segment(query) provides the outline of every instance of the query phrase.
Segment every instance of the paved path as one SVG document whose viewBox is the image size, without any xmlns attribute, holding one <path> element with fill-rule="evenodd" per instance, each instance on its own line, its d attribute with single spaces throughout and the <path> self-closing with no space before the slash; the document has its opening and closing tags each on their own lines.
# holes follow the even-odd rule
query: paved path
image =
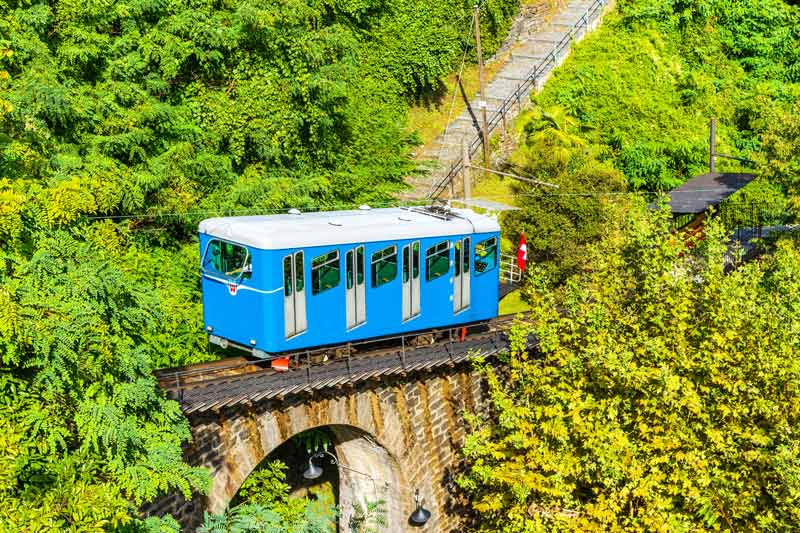
<svg viewBox="0 0 800 533">
<path fill-rule="evenodd" d="M 511 57 L 497 72 L 494 77 L 487 85 L 485 98 L 489 116 L 496 115 L 494 134 L 502 128 L 500 116 L 503 109 L 506 121 L 512 120 L 527 103 L 531 92 L 540 90 L 552 71 L 568 56 L 572 42 L 577 42 L 597 25 L 608 0 L 568 0 L 546 21 L 542 21 L 541 12 L 524 6 L 520 16 L 515 22 L 507 40 L 502 49 L 511 50 Z M 478 135 L 477 126 L 468 108 L 452 121 L 444 132 L 424 149 L 420 157 L 426 166 L 434 163 L 434 169 L 427 175 L 407 178 L 407 182 L 413 188 L 404 195 L 410 199 L 425 198 L 434 187 L 447 177 L 450 167 L 461 160 L 464 143 L 472 143 L 476 146 Z M 481 97 L 479 93 L 469 105 L 479 119 L 479 103 Z M 534 84 L 526 83 L 534 71 L 538 71 Z M 509 105 L 508 100 L 513 97 L 518 105 Z M 571 34 L 573 39 L 564 39 Z M 518 100 L 514 93 L 520 93 Z"/>
</svg>

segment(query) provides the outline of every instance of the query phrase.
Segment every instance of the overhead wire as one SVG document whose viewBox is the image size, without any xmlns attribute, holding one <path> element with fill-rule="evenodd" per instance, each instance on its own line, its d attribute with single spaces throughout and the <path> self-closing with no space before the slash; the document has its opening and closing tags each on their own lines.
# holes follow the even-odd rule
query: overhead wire
<svg viewBox="0 0 800 533">
<path fill-rule="evenodd" d="M 147 219 L 214 215 L 227 216 L 246 214 L 254 216 L 272 214 L 287 214 L 291 208 L 282 208 L 260 209 L 256 208 L 244 210 L 215 210 L 188 212 L 135 214 L 127 215 L 115 215 L 91 217 L 86 217 L 86 220 L 121 220 L 142 218 Z M 553 197 L 577 198 L 586 197 L 609 197 L 642 196 L 664 197 L 668 194 L 663 191 L 592 191 L 579 193 L 539 192 L 508 194 L 483 195 L 473 199 L 500 200 L 505 200 L 517 197 L 536 197 L 542 199 Z M 338 217 L 358 216 L 361 212 L 358 204 L 341 204 L 337 205 L 307 206 L 300 208 L 302 213 L 309 213 L 335 211 L 344 208 L 349 208 L 352 212 L 339 212 Z M 370 208 L 380 208 L 417 207 L 428 204 L 422 202 L 385 202 L 371 205 Z M 715 193 L 726 192 L 730 189 L 700 189 L 690 192 L 695 193 Z M 451 202 L 459 202 L 464 200 L 452 199 Z"/>
<path fill-rule="evenodd" d="M 81 217 L 88 221 L 111 220 L 150 219 L 176 217 L 189 217 L 214 215 L 225 216 L 249 214 L 253 215 L 272 214 L 286 214 L 292 209 L 297 209 L 305 213 L 335 211 L 345 209 L 353 210 L 352 215 L 356 215 L 358 208 L 365 204 L 350 203 L 346 204 L 333 204 L 303 205 L 296 207 L 270 208 L 214 209 L 195 211 L 173 212 L 150 212 L 115 215 L 102 215 Z M 568 193 L 543 191 L 531 192 L 485 194 L 472 199 L 512 199 L 518 197 L 583 197 L 616 196 L 667 196 L 670 191 L 643 191 L 592 191 Z M 428 202 L 422 200 L 418 201 L 399 202 L 395 201 L 370 204 L 369 208 L 414 207 L 428 204 Z M 686 191 L 687 194 L 706 193 L 721 193 L 730 191 L 725 188 L 712 188 Z M 0 213 L 0 216 L 16 216 L 12 213 Z M 449 201 L 461 202 L 463 199 L 454 198 Z M 349 216 L 346 212 L 341 216 Z"/>
<path fill-rule="evenodd" d="M 595 196 L 620 196 L 641 195 L 666 196 L 678 192 L 679 194 L 712 193 L 718 193 L 729 192 L 731 189 L 723 188 L 716 188 L 712 189 L 698 189 L 684 192 L 676 191 L 648 191 L 644 190 L 632 191 L 592 191 L 568 193 L 564 192 L 552 192 L 548 191 L 511 193 L 503 193 L 482 195 L 473 199 L 486 198 L 512 198 L 521 196 L 528 197 L 541 197 L 564 196 L 572 197 Z"/>
<path fill-rule="evenodd" d="M 119 215 L 108 215 L 88 216 L 83 219 L 92 221 L 103 220 L 150 219 L 156 218 L 187 217 L 217 215 L 222 216 L 241 215 L 286 214 L 294 208 L 307 213 L 315 212 L 336 211 L 343 209 L 350 209 L 355 211 L 364 204 L 340 204 L 308 205 L 295 207 L 273 208 L 260 208 L 256 207 L 243 209 L 217 209 L 198 211 L 176 212 L 138 213 Z M 403 203 L 399 202 L 382 202 L 368 205 L 371 207 L 400 207 L 418 205 L 412 202 Z"/>
</svg>

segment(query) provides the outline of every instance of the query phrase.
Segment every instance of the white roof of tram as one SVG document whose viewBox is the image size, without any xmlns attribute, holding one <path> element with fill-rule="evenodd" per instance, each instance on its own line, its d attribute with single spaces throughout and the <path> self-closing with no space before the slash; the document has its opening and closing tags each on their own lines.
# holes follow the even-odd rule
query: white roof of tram
<svg viewBox="0 0 800 533">
<path fill-rule="evenodd" d="M 428 212 L 421 208 L 358 209 L 359 210 L 213 218 L 202 221 L 199 226 L 200 233 L 264 250 L 300 248 L 326 245 L 398 240 L 477 233 L 496 232 L 501 230 L 496 219 L 465 209 L 449 209 L 450 216 Z"/>
</svg>

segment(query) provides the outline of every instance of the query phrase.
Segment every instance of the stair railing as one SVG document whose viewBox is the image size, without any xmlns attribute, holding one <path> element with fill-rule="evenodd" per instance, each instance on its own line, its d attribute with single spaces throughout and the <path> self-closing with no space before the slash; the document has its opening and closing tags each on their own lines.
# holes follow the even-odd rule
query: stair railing
<svg viewBox="0 0 800 533">
<path fill-rule="evenodd" d="M 518 284 L 521 280 L 522 276 L 522 272 L 518 265 L 516 256 L 511 254 L 501 254 L 500 259 L 500 282 L 504 284 L 510 283 L 513 284 Z"/>
<path fill-rule="evenodd" d="M 536 87 L 538 81 L 557 66 L 560 58 L 569 50 L 574 39 L 578 37 L 581 29 L 586 32 L 591 24 L 598 19 L 609 0 L 594 0 L 587 10 L 560 41 L 554 46 L 545 59 L 535 66 L 525 78 L 517 86 L 516 90 L 502 102 L 501 106 L 488 119 L 489 136 L 501 124 L 505 123 L 506 114 L 511 113 L 515 104 L 518 110 L 522 108 L 522 102 L 532 88 Z M 463 157 L 459 157 L 450 167 L 445 177 L 433 185 L 428 195 L 429 199 L 436 200 L 444 193 L 457 175 L 463 171 L 464 165 Z M 482 137 L 476 133 L 468 144 L 467 149 L 471 157 L 477 153 L 482 143 Z M 482 100 L 486 100 L 485 94 L 480 96 Z"/>
</svg>

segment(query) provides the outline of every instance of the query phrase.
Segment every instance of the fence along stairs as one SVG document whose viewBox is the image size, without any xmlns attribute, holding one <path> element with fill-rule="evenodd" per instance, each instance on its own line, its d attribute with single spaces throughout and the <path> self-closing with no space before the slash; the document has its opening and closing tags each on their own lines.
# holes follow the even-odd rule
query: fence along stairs
<svg viewBox="0 0 800 533">
<path fill-rule="evenodd" d="M 540 90 L 554 69 L 560 65 L 569 54 L 572 44 L 580 40 L 597 26 L 610 0 L 569 0 L 552 18 L 537 31 L 530 32 L 518 42 L 511 54 L 511 58 L 487 84 L 485 97 L 479 94 L 471 101 L 469 107 L 447 126 L 446 130 L 423 152 L 422 159 L 438 163 L 426 177 L 409 178 L 408 183 L 414 188 L 406 194 L 409 199 L 437 199 L 448 195 L 451 184 L 463 169 L 464 145 L 472 158 L 481 149 L 481 138 L 477 122 L 470 114 L 470 107 L 479 119 L 479 101 L 485 100 L 487 104 L 489 128 L 490 135 L 499 128 L 504 128 L 527 104 L 531 93 Z"/>
</svg>

